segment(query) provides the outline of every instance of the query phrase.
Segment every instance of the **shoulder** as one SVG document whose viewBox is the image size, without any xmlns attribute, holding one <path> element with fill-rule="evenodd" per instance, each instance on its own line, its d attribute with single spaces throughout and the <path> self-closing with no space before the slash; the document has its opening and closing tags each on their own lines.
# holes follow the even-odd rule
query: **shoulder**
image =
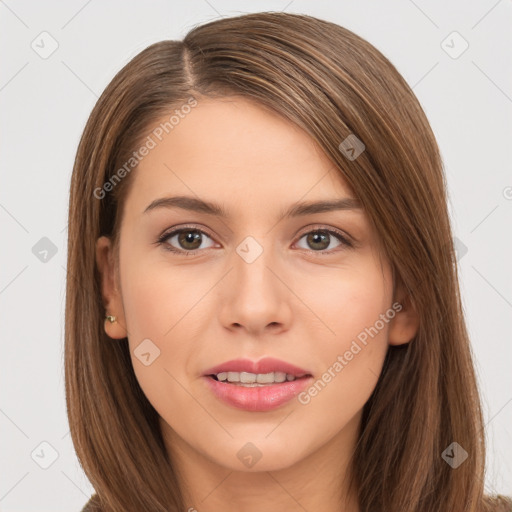
<svg viewBox="0 0 512 512">
<path fill-rule="evenodd" d="M 99 501 L 97 495 L 93 494 L 89 500 L 81 510 L 80 512 L 101 512 L 101 509 L 99 505 Z"/>
<path fill-rule="evenodd" d="M 495 496 L 484 496 L 484 506 L 481 512 L 512 512 L 512 498 L 507 496 L 501 495 Z"/>
</svg>

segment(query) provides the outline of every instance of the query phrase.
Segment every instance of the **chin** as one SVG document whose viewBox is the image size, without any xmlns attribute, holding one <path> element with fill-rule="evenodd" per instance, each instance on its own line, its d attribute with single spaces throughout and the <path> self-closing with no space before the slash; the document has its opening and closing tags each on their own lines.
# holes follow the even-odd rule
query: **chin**
<svg viewBox="0 0 512 512">
<path fill-rule="evenodd" d="M 213 454 L 213 459 L 217 464 L 233 471 L 244 472 L 248 472 L 279 471 L 290 467 L 300 461 L 301 455 L 294 450 L 289 449 L 295 444 L 289 437 L 285 440 L 277 436 L 271 440 L 263 438 L 261 439 L 249 436 L 245 436 L 241 439 L 230 440 L 228 445 L 221 446 L 221 452 Z"/>
</svg>

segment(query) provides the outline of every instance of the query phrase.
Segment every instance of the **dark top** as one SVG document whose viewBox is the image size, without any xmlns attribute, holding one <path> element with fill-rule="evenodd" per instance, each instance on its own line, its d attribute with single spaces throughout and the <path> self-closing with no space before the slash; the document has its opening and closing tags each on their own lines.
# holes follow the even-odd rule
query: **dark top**
<svg viewBox="0 0 512 512">
<path fill-rule="evenodd" d="M 97 495 L 93 494 L 89 500 L 85 505 L 81 511 L 82 512 L 96 512 L 100 511 L 99 507 L 97 505 Z"/>
</svg>

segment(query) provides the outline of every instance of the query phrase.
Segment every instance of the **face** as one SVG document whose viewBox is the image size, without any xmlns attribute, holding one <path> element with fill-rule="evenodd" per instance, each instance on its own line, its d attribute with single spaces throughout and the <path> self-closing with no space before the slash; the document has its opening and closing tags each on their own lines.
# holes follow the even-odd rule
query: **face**
<svg viewBox="0 0 512 512">
<path fill-rule="evenodd" d="M 104 236 L 97 241 L 97 261 L 102 273 L 105 308 L 119 320 L 104 327 L 112 338 L 128 337 L 133 367 L 140 386 L 160 416 L 162 430 L 170 450 L 190 454 L 211 464 L 238 471 L 265 471 L 291 467 L 334 441 L 353 446 L 362 409 L 375 387 L 389 344 L 406 343 L 415 333 L 409 312 L 397 305 L 389 263 L 381 256 L 378 238 L 366 214 L 334 166 L 305 132 L 278 116 L 243 98 L 203 99 L 160 140 L 142 160 L 134 174 L 121 225 L 118 270 L 116 274 L 110 241 Z M 231 365 L 231 378 L 251 381 L 253 373 L 288 373 L 284 382 L 252 386 L 217 381 L 206 375 L 213 368 L 236 359 L 247 360 L 255 366 Z M 304 209 L 284 214 L 298 205 L 345 200 L 338 209 Z M 281 363 L 257 366 L 264 358 L 275 358 Z M 187 201 L 155 201 L 179 196 L 191 198 Z M 218 207 L 225 215 L 201 205 L 201 201 Z"/>
</svg>

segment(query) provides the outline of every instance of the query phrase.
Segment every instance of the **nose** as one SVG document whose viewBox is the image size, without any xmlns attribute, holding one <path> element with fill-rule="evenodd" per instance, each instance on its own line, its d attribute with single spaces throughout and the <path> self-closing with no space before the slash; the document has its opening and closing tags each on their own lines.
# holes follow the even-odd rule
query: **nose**
<svg viewBox="0 0 512 512">
<path fill-rule="evenodd" d="M 286 280 L 286 273 L 283 265 L 280 265 L 273 252 L 262 247 L 262 251 L 256 259 L 246 258 L 243 251 L 234 252 L 231 261 L 231 270 L 223 281 L 221 294 L 222 298 L 220 317 L 221 324 L 231 330 L 244 330 L 249 334 L 256 336 L 263 335 L 267 332 L 277 333 L 289 329 L 292 317 L 290 299 L 293 295 Z"/>
</svg>

